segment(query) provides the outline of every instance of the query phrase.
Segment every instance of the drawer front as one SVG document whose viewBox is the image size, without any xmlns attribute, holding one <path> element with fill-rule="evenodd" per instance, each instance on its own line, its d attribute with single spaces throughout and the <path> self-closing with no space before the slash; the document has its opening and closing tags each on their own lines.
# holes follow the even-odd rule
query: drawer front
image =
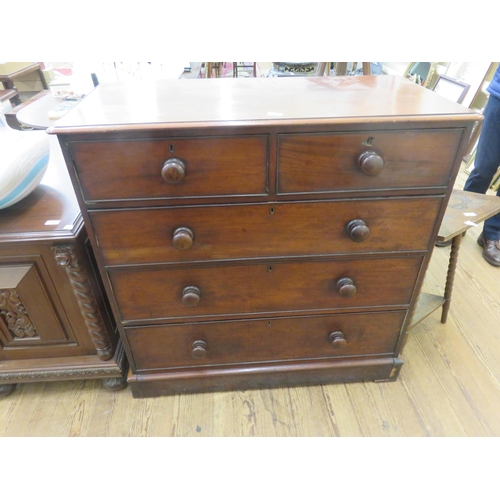
<svg viewBox="0 0 500 500">
<path fill-rule="evenodd" d="M 174 268 L 157 270 L 116 270 L 109 273 L 123 321 L 166 319 L 275 312 L 318 310 L 379 306 L 408 306 L 423 257 L 409 257 L 377 259 L 280 263 L 269 262 L 264 264 L 223 266 Z"/>
<path fill-rule="evenodd" d="M 385 200 L 365 200 L 221 206 L 185 207 L 139 210 L 101 211 L 91 212 L 92 222 L 106 265 L 145 264 L 160 262 L 181 262 L 268 257 L 399 251 L 426 251 L 442 201 L 442 197 L 417 198 Z"/>
<path fill-rule="evenodd" d="M 391 354 L 394 350 L 405 316 L 405 311 L 365 314 L 339 314 L 320 316 L 261 320 L 202 323 L 139 328 L 126 328 L 126 334 L 136 369 L 140 371 L 198 366 L 287 361 L 291 360 L 331 358 L 355 356 Z"/>
<path fill-rule="evenodd" d="M 148 140 L 69 142 L 84 197 L 87 201 L 169 198 L 251 195 L 267 195 L 268 135 L 252 136 L 200 138 L 180 138 Z M 168 159 L 169 162 L 164 173 L 168 183 L 161 174 Z"/>
<path fill-rule="evenodd" d="M 278 194 L 377 190 L 383 189 L 439 187 L 445 188 L 448 184 L 457 149 L 463 133 L 463 129 L 445 129 L 443 130 L 430 130 L 356 133 L 350 134 L 283 134 L 279 136 L 278 156 Z M 363 167 L 368 174 L 361 170 L 359 159 L 367 151 L 371 151 L 384 162 L 374 157 L 364 157 Z"/>
</svg>

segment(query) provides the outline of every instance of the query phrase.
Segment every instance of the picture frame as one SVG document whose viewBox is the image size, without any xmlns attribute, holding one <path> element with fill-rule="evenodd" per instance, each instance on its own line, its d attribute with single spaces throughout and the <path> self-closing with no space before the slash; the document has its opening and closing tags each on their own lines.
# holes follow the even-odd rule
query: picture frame
<svg viewBox="0 0 500 500">
<path fill-rule="evenodd" d="M 439 75 L 432 89 L 436 93 L 453 101 L 460 104 L 464 99 L 470 87 L 470 84 L 460 81 L 445 75 Z"/>
<path fill-rule="evenodd" d="M 403 75 L 404 77 L 425 88 L 430 88 L 435 74 L 437 69 L 437 62 L 410 62 L 407 67 Z"/>
</svg>

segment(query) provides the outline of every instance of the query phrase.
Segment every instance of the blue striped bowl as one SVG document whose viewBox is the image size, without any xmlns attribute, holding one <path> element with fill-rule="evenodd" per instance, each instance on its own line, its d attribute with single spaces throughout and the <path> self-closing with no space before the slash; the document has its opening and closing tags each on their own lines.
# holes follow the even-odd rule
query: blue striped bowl
<svg viewBox="0 0 500 500">
<path fill-rule="evenodd" d="M 0 130 L 0 209 L 8 207 L 18 202 L 30 194 L 40 183 L 47 168 L 50 154 L 49 139 L 45 132 L 31 131 L 20 132 L 9 130 Z"/>
</svg>

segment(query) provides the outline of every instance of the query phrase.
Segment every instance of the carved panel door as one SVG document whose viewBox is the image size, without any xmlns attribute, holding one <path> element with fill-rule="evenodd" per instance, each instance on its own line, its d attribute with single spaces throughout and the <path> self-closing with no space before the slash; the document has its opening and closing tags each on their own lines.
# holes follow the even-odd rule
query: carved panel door
<svg viewBox="0 0 500 500">
<path fill-rule="evenodd" d="M 57 315 L 46 286 L 43 279 L 37 271 L 35 263 L 25 265 L 18 265 L 0 266 L 0 341 L 5 351 L 5 357 L 13 357 L 8 355 L 9 352 L 13 354 L 17 351 L 35 347 L 52 347 L 56 345 L 71 343 L 60 320 Z"/>
</svg>

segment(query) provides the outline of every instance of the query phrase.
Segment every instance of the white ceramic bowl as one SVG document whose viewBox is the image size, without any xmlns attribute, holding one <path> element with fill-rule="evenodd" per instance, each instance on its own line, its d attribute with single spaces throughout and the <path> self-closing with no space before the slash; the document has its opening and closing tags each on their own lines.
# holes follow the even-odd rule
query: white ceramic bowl
<svg viewBox="0 0 500 500">
<path fill-rule="evenodd" d="M 15 131 L 11 129 L 6 129 L 0 125 L 0 209 L 8 207 L 18 202 L 30 194 L 40 183 L 47 168 L 50 154 L 49 139 L 44 131 Z"/>
</svg>

